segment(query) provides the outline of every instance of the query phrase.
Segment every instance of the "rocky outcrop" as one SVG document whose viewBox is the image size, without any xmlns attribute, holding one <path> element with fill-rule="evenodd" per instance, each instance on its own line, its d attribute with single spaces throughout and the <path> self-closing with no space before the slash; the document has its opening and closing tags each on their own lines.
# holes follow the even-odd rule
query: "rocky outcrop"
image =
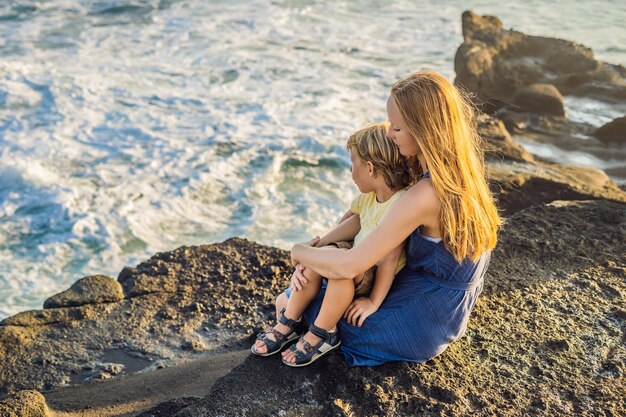
<svg viewBox="0 0 626 417">
<path fill-rule="evenodd" d="M 77 306 L 87 304 L 91 304 L 115 302 L 121 301 L 124 297 L 121 285 L 115 279 L 102 275 L 96 275 L 82 278 L 74 283 L 69 289 L 53 296 L 47 299 L 44 303 L 44 309 L 53 308 Z"/>
<path fill-rule="evenodd" d="M 455 57 L 456 83 L 476 93 L 485 106 L 485 110 L 490 112 L 511 102 L 518 91 L 533 84 L 552 84 L 562 95 L 576 95 L 596 98 L 605 101 L 618 102 L 626 99 L 626 68 L 595 60 L 592 51 L 582 45 L 564 40 L 527 35 L 513 30 L 505 30 L 500 20 L 493 16 L 480 16 L 470 11 L 465 11 L 462 16 L 464 42 L 458 49 Z"/>
<path fill-rule="evenodd" d="M 626 116 L 622 116 L 624 117 L 617 118 L 601 127 L 595 132 L 595 136 L 604 142 L 610 144 L 626 144 Z"/>
<path fill-rule="evenodd" d="M 521 146 L 514 141 L 502 121 L 483 113 L 479 113 L 476 117 L 476 124 L 479 136 L 482 137 L 485 154 L 489 161 L 534 162 L 534 158 Z"/>
<path fill-rule="evenodd" d="M 261 358 L 250 356 L 244 363 L 216 382 L 207 397 L 190 405 L 167 403 L 169 415 L 179 417 L 216 416 L 308 416 L 331 415 L 343 416 L 382 415 L 388 416 L 441 415 L 517 416 L 522 415 L 623 415 L 626 411 L 622 398 L 626 383 L 626 347 L 623 342 L 626 332 L 624 298 L 626 294 L 626 204 L 602 201 L 556 202 L 527 209 L 511 217 L 502 233 L 487 276 L 484 292 L 477 304 L 464 337 L 450 346 L 443 354 L 425 364 L 393 363 L 377 367 L 348 368 L 339 353 L 305 368 L 293 369 L 282 365 L 277 357 Z"/>
<path fill-rule="evenodd" d="M 50 414 L 44 398 L 39 392 L 31 390 L 23 390 L 1 401 L 0 402 L 0 416 L 5 417 L 50 417 Z"/>
<path fill-rule="evenodd" d="M 221 244 L 180 248 L 171 252 L 157 254 L 134 268 L 126 268 L 120 273 L 118 286 L 124 287 L 124 298 L 120 301 L 88 304 L 22 312 L 0 322 L 0 396 L 23 389 L 47 390 L 59 386 L 120 376 L 146 369 L 156 369 L 173 360 L 231 349 L 256 330 L 258 324 L 273 311 L 271 306 L 275 297 L 283 288 L 291 273 L 288 254 L 284 251 L 233 238 Z M 80 287 L 91 280 L 82 279 L 75 286 Z M 111 285 L 116 295 L 120 288 Z"/>
</svg>

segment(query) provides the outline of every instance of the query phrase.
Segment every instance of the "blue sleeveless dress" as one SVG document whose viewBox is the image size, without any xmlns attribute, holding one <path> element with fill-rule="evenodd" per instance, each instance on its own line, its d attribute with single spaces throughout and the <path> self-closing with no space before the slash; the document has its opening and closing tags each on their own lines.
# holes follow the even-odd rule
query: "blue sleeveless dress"
<svg viewBox="0 0 626 417">
<path fill-rule="evenodd" d="M 343 317 L 338 324 L 342 343 L 341 350 L 349 366 L 371 366 L 393 361 L 425 362 L 443 352 L 450 343 L 463 336 L 470 314 L 483 287 L 483 280 L 489 263 L 490 253 L 483 254 L 476 263 L 468 259 L 458 263 L 442 243 L 423 236 L 418 228 L 409 236 L 405 248 L 407 260 L 406 266 L 397 274 L 386 298 L 378 310 L 366 319 L 362 327 L 352 326 Z M 319 313 L 326 289 L 325 281 L 320 291 L 304 313 L 305 320 L 312 324 Z"/>
</svg>

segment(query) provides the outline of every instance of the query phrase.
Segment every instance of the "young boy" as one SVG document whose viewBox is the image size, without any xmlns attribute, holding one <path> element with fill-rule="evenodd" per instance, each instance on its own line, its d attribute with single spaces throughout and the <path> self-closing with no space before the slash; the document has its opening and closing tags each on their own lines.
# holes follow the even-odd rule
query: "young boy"
<svg viewBox="0 0 626 417">
<path fill-rule="evenodd" d="M 368 125 L 350 136 L 347 145 L 352 163 L 351 170 L 353 180 L 361 193 L 352 203 L 342 222 L 316 243 L 318 247 L 332 245 L 347 250 L 356 245 L 380 222 L 388 208 L 400 198 L 410 178 L 408 161 L 401 156 L 397 148 L 386 136 L 386 124 Z M 406 263 L 402 244 L 369 270 L 352 279 L 328 281 L 325 297 L 333 297 L 331 311 L 322 311 L 298 344 L 283 354 L 283 363 L 292 366 L 305 366 L 339 346 L 340 342 L 335 326 L 342 315 L 352 324 L 361 326 L 367 317 L 375 312 L 382 303 L 388 292 L 395 275 Z M 286 317 L 299 318 L 318 292 L 323 279 L 313 271 L 299 266 L 294 273 L 291 286 L 277 298 L 277 311 L 278 323 L 275 327 L 257 335 L 258 341 L 251 348 L 253 353 L 260 356 L 268 356 L 281 351 L 283 347 L 303 333 L 303 323 Z M 361 297 L 354 300 L 355 295 Z"/>
</svg>

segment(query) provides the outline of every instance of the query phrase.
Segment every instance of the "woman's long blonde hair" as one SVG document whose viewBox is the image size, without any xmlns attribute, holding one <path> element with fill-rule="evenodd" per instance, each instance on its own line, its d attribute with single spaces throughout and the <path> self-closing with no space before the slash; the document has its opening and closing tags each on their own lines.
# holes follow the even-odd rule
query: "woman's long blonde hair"
<svg viewBox="0 0 626 417">
<path fill-rule="evenodd" d="M 391 94 L 405 123 L 424 156 L 434 189 L 441 203 L 440 222 L 443 243 L 458 261 L 469 258 L 475 261 L 485 252 L 494 248 L 497 241 L 497 232 L 502 222 L 485 178 L 484 158 L 481 143 L 475 127 L 473 107 L 457 88 L 441 75 L 434 72 L 424 71 L 410 74 L 393 85 Z"/>
</svg>

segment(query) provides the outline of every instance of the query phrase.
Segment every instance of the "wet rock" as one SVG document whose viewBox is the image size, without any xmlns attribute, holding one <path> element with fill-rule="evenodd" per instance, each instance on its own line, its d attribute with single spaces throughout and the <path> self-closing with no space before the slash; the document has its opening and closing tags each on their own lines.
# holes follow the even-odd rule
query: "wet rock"
<svg viewBox="0 0 626 417">
<path fill-rule="evenodd" d="M 610 144 L 622 144 L 626 143 L 626 116 L 622 116 L 624 117 L 617 118 L 601 127 L 595 132 L 595 136 L 604 142 Z"/>
<path fill-rule="evenodd" d="M 32 390 L 24 390 L 6 398 L 0 402 L 0 416 L 5 417 L 50 417 L 50 413 L 47 406 L 45 399 L 39 392 Z"/>
<path fill-rule="evenodd" d="M 594 59 L 592 51 L 582 45 L 564 40 L 527 35 L 513 30 L 504 29 L 501 21 L 495 16 L 480 16 L 470 11 L 465 11 L 462 16 L 464 42 L 458 49 L 455 57 L 456 83 L 476 93 L 487 112 L 491 112 L 510 103 L 515 93 L 522 88 L 535 84 L 552 84 L 564 95 L 573 95 L 584 96 L 610 102 L 618 102 L 626 99 L 626 71 L 624 67 L 601 62 Z"/>
<path fill-rule="evenodd" d="M 519 106 L 521 110 L 534 113 L 544 114 L 548 114 L 556 116 L 565 116 L 563 97 L 557 88 L 550 84 L 532 84 L 528 86 L 520 88 L 513 96 L 513 103 L 517 106 Z"/>
<path fill-rule="evenodd" d="M 44 303 L 44 309 L 54 308 L 78 306 L 86 304 L 107 303 L 121 301 L 124 297 L 121 285 L 114 279 L 110 277 L 102 275 L 86 276 L 78 280 L 67 290 L 57 294 L 47 299 Z"/>
<path fill-rule="evenodd" d="M 174 416 L 178 412 L 187 407 L 199 401 L 202 398 L 200 397 L 189 396 L 191 397 L 185 397 L 169 400 L 138 415 L 136 417 L 165 417 Z"/>
</svg>

